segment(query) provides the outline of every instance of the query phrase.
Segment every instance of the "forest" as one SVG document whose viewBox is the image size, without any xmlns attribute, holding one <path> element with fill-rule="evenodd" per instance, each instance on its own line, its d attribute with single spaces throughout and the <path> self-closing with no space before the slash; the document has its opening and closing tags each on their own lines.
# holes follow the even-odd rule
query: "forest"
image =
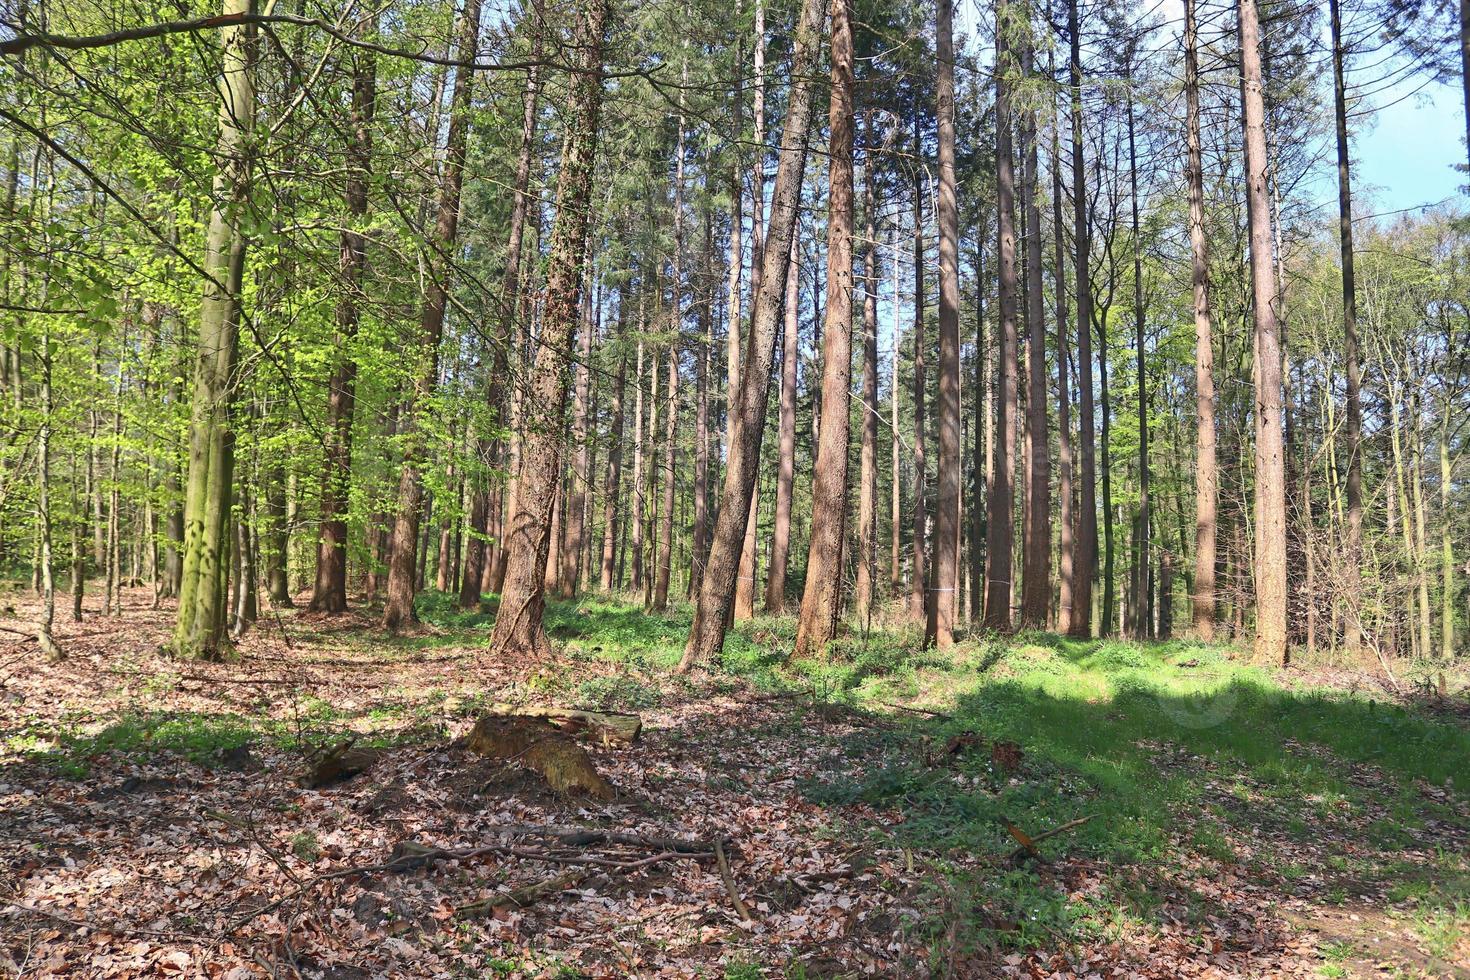
<svg viewBox="0 0 1470 980">
<path fill-rule="evenodd" d="M 0 0 L 0 976 L 33 977 L 1470 977 L 1470 0 L 151 0 Z"/>
</svg>

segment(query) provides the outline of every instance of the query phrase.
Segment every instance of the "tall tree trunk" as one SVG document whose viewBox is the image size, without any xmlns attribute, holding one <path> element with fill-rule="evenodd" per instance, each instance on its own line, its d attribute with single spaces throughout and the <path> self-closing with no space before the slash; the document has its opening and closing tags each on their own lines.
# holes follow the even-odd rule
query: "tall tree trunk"
<svg viewBox="0 0 1470 980">
<path fill-rule="evenodd" d="M 417 414 L 425 409 L 436 387 L 439 370 L 439 355 L 451 273 L 449 258 L 455 248 L 470 110 L 472 71 L 462 66 L 456 73 L 450 101 L 450 119 L 435 227 L 428 257 L 429 268 L 419 324 L 418 354 L 421 362 L 400 416 L 400 426 L 407 428 L 389 562 L 387 594 L 381 625 L 390 630 L 415 621 L 414 596 L 417 582 L 416 545 L 424 512 L 424 489 L 421 469 L 424 433 Z M 463 58 L 472 59 L 478 47 L 482 0 L 468 0 L 461 16 L 458 50 Z"/>
<path fill-rule="evenodd" d="M 676 327 L 668 352 L 665 403 L 664 449 L 662 467 L 662 499 L 658 547 L 658 556 L 652 607 L 654 611 L 664 611 L 667 607 L 673 556 L 674 509 L 676 501 L 676 485 L 675 481 L 679 378 L 679 331 Z M 676 275 L 675 292 L 676 309 L 681 304 Z"/>
<path fill-rule="evenodd" d="M 1014 224 L 1014 183 L 1011 130 L 1010 77 L 1014 64 L 1005 28 L 998 32 L 996 78 L 996 148 L 1000 319 L 997 325 L 996 352 L 999 376 L 995 410 L 995 438 L 992 445 L 993 473 L 988 495 L 986 595 L 984 622 L 987 628 L 1004 631 L 1011 629 L 1011 615 L 1015 425 L 1017 406 L 1017 295 L 1016 240 Z M 1007 25 L 1011 16 L 1009 0 L 998 0 L 997 22 Z"/>
<path fill-rule="evenodd" d="M 1218 478 L 1216 451 L 1215 397 L 1208 241 L 1204 227 L 1203 173 L 1200 125 L 1198 42 L 1195 0 L 1185 0 L 1185 71 L 1187 163 L 1195 341 L 1196 414 L 1197 418 L 1195 563 L 1192 593 L 1192 626 L 1195 637 L 1204 642 L 1214 641 Z"/>
<path fill-rule="evenodd" d="M 631 519 L 631 538 L 632 566 L 630 580 L 630 588 L 637 593 L 643 589 L 643 538 L 645 483 L 644 462 L 645 457 L 644 420 L 645 382 L 644 377 L 645 343 L 641 336 L 638 341 L 635 365 L 634 450 L 632 471 L 633 489 L 633 505 Z M 640 294 L 639 322 L 641 331 L 645 324 L 643 313 L 644 298 Z"/>
<path fill-rule="evenodd" d="M 615 564 L 618 536 L 623 433 L 624 429 L 624 403 L 627 369 L 626 352 L 619 348 L 617 372 L 615 376 L 610 413 L 610 431 L 603 506 L 603 535 L 600 571 L 600 587 L 605 592 L 611 592 L 615 584 Z M 620 346 L 625 334 L 626 320 L 626 287 L 619 291 L 617 332 Z"/>
<path fill-rule="evenodd" d="M 1059 126 L 1061 113 L 1055 112 L 1056 125 L 1052 127 L 1051 161 L 1054 282 L 1055 291 L 1058 433 L 1058 498 L 1059 502 L 1058 567 L 1058 603 L 1057 630 L 1069 632 L 1074 612 L 1073 594 L 1074 574 L 1073 570 L 1075 523 L 1073 492 L 1073 455 L 1070 410 L 1068 303 L 1065 271 L 1066 267 L 1062 204 L 1063 198 Z M 1049 75 L 1055 76 L 1054 64 L 1049 64 Z"/>
<path fill-rule="evenodd" d="M 1098 549 L 1093 378 L 1091 342 L 1092 300 L 1090 269 L 1090 230 L 1087 209 L 1081 91 L 1080 28 L 1078 0 L 1068 0 L 1069 70 L 1074 259 L 1077 333 L 1080 479 L 1077 527 L 1072 565 L 1073 577 L 1071 592 L 1072 611 L 1067 628 L 1072 637 L 1090 637 L 1092 630 L 1092 596 Z"/>
<path fill-rule="evenodd" d="M 1348 453 L 1346 483 L 1346 540 L 1342 561 L 1348 577 L 1343 629 L 1347 655 L 1355 659 L 1361 649 L 1363 597 L 1361 591 L 1362 531 L 1362 473 L 1361 442 L 1362 436 L 1361 375 L 1357 319 L 1354 255 L 1350 150 L 1348 139 L 1344 50 L 1342 32 L 1340 0 L 1329 0 L 1333 58 L 1335 127 L 1338 177 L 1339 229 L 1342 287 L 1344 342 L 1343 356 L 1346 363 L 1346 435 Z M 1462 2 L 1462 11 L 1470 10 L 1470 3 Z"/>
<path fill-rule="evenodd" d="M 1050 578 L 1050 469 L 1047 404 L 1046 330 L 1042 288 L 1043 251 L 1041 237 L 1037 118 L 1033 100 L 1022 118 L 1023 158 L 1023 194 L 1026 248 L 1026 317 L 1028 332 L 1027 367 L 1027 433 L 1028 437 L 1025 521 L 1023 532 L 1023 566 L 1020 623 L 1023 628 L 1043 629 L 1047 625 L 1051 595 Z M 1034 44 L 1028 34 L 1021 53 L 1023 79 L 1033 76 Z"/>
<path fill-rule="evenodd" d="M 955 135 L 953 13 L 953 0 L 936 0 L 937 67 L 936 92 L 937 107 L 939 304 L 938 464 L 935 533 L 934 582 L 929 595 L 925 640 L 944 650 L 953 645 L 960 576 L 958 563 L 961 526 L 962 419 L 961 414 L 959 314 L 958 212 L 955 170 Z"/>
<path fill-rule="evenodd" d="M 224 603 L 228 565 L 234 434 L 230 427 L 245 246 L 241 223 L 250 185 L 249 135 L 254 119 L 254 92 L 251 74 L 253 31 L 245 24 L 222 28 L 223 71 L 217 141 L 218 163 L 203 266 L 211 277 L 204 290 L 190 419 L 189 468 L 185 505 L 184 559 L 179 604 L 171 647 L 183 659 L 216 659 L 224 652 L 227 611 Z M 252 9 L 252 0 L 224 0 L 223 15 L 244 15 Z"/>
<path fill-rule="evenodd" d="M 708 553 L 709 503 L 709 372 L 712 343 L 711 331 L 714 290 L 713 285 L 696 305 L 698 328 L 698 343 L 695 350 L 696 376 L 694 495 L 691 566 L 688 593 L 691 598 L 697 593 Z M 707 207 L 704 212 L 704 239 L 702 269 L 702 281 L 712 284 L 713 262 L 712 213 Z"/>
<path fill-rule="evenodd" d="M 831 0 L 831 94 L 829 114 L 829 205 L 827 270 L 820 436 L 814 478 L 812 519 L 807 568 L 794 655 L 800 659 L 820 655 L 835 636 L 841 608 L 844 532 L 846 521 L 851 375 L 851 340 L 853 273 L 852 237 L 854 217 L 853 145 L 854 141 L 854 52 L 850 0 Z"/>
<path fill-rule="evenodd" d="M 976 320 L 975 324 L 974 429 L 970 515 L 970 620 L 977 625 L 982 621 L 985 589 L 984 582 L 984 542 L 986 535 L 986 510 L 984 503 L 988 485 L 986 477 L 986 455 L 990 443 L 988 421 L 990 378 L 990 345 L 986 342 L 984 305 L 986 281 L 984 261 L 984 231 L 983 225 L 977 229 L 975 254 L 976 286 L 975 298 Z"/>
<path fill-rule="evenodd" d="M 787 115 L 773 195 L 771 219 L 762 254 L 762 283 L 754 305 L 746 370 L 742 375 L 731 443 L 735 451 L 731 454 L 711 551 L 680 669 L 685 672 L 697 663 L 707 663 L 718 654 L 723 644 L 745 526 L 751 513 L 768 396 L 775 337 L 799 203 L 811 110 L 811 75 L 819 41 L 822 12 L 822 0 L 804 0 L 795 32 Z"/>
<path fill-rule="evenodd" d="M 1107 318 L 1105 314 L 1095 322 L 1098 345 L 1097 365 L 1099 379 L 1101 452 L 1100 457 L 1103 524 L 1103 593 L 1099 629 L 1100 635 L 1107 636 L 1113 633 L 1116 597 L 1114 525 L 1110 440 L 1111 430 L 1111 406 L 1109 393 L 1107 356 L 1108 352 Z"/>
<path fill-rule="evenodd" d="M 41 371 L 40 396 L 41 419 L 37 437 L 37 467 L 38 481 L 36 511 L 40 540 L 41 607 L 36 634 L 37 642 L 41 653 L 48 662 L 58 662 L 64 654 L 52 635 L 55 613 L 55 592 L 52 545 L 53 523 L 50 507 L 51 495 L 50 467 L 51 461 L 51 444 L 54 404 L 52 385 L 52 364 L 50 318 L 43 315 L 38 359 Z"/>
<path fill-rule="evenodd" d="M 899 367 L 900 329 L 899 320 L 900 264 L 898 257 L 896 236 L 891 232 L 889 246 L 893 259 L 892 303 L 891 308 L 890 406 L 890 526 L 891 536 L 890 559 L 890 591 L 895 600 L 902 595 L 901 540 L 901 483 L 899 421 Z"/>
<path fill-rule="evenodd" d="M 505 585 L 491 646 L 497 653 L 548 652 L 549 644 L 541 621 L 544 608 L 543 576 L 547 557 L 547 530 L 556 495 L 561 461 L 562 422 L 565 414 L 567 355 L 575 326 L 582 278 L 603 90 L 602 53 L 606 32 L 607 0 L 590 0 L 577 21 L 577 47 L 582 53 L 582 70 L 571 79 L 569 98 L 570 119 L 563 144 L 557 191 L 557 215 L 551 243 L 541 341 L 534 365 L 526 408 L 521 472 L 512 527 Z"/>
<path fill-rule="evenodd" d="M 1136 149 L 1134 104 L 1131 91 L 1131 59 L 1128 77 L 1130 92 L 1127 103 L 1127 127 L 1130 173 L 1130 197 L 1132 225 L 1133 280 L 1137 386 L 1138 390 L 1139 471 L 1138 558 L 1135 566 L 1135 635 L 1141 639 L 1152 635 L 1153 613 L 1149 585 L 1151 571 L 1150 478 L 1148 422 L 1148 396 L 1145 351 L 1145 328 L 1140 233 L 1138 178 Z"/>
<path fill-rule="evenodd" d="M 1453 470 L 1450 453 L 1451 419 L 1455 414 L 1450 405 L 1446 404 L 1443 411 L 1439 444 L 1440 485 L 1441 581 L 1441 657 L 1445 660 L 1452 660 L 1455 652 L 1454 635 L 1454 599 L 1455 595 L 1453 550 L 1451 535 L 1452 516 L 1451 507 L 1451 489 Z"/>
<path fill-rule="evenodd" d="M 532 64 L 528 69 L 522 95 L 522 129 L 518 151 L 503 282 L 502 317 L 493 362 L 497 377 L 509 379 L 514 383 L 491 386 L 491 403 L 497 420 L 510 426 L 512 431 L 508 444 L 501 447 L 502 456 L 506 461 L 508 483 L 501 495 L 505 502 L 504 516 L 499 520 L 501 531 L 491 558 L 487 549 L 486 561 L 489 571 L 489 591 L 500 592 L 504 580 L 508 537 L 504 532 L 516 508 L 515 498 L 520 458 L 520 440 L 519 411 L 523 361 L 529 354 L 530 343 L 529 314 L 522 301 L 522 258 L 526 220 L 531 207 L 530 178 L 536 139 L 538 105 L 541 83 L 541 69 L 535 62 L 540 58 L 544 42 L 541 0 L 532 0 L 530 8 L 532 43 Z M 513 372 L 511 357 L 513 353 L 515 357 Z"/>
<path fill-rule="evenodd" d="M 1255 654 L 1263 661 L 1287 662 L 1285 472 L 1282 424 L 1282 350 L 1277 312 L 1278 288 L 1272 257 L 1271 211 L 1267 188 L 1267 160 L 1259 17 L 1255 0 L 1238 0 L 1244 96 L 1244 139 L 1249 217 L 1255 348 L 1256 403 L 1255 408 L 1256 463 L 1255 578 L 1256 600 Z"/>
<path fill-rule="evenodd" d="M 916 112 L 913 124 L 913 153 L 915 161 L 913 196 L 913 243 L 914 265 L 913 383 L 912 390 L 914 423 L 912 452 L 914 470 L 913 501 L 911 516 L 913 561 L 909 605 L 910 618 L 925 624 L 927 615 L 928 581 L 926 545 L 928 519 L 926 509 L 927 470 L 926 463 L 926 397 L 925 284 L 925 252 L 923 222 L 922 150 L 919 130 L 921 115 Z"/>
<path fill-rule="evenodd" d="M 799 357 L 799 253 L 793 238 L 786 283 L 784 310 L 784 330 L 781 348 L 781 386 L 779 396 L 778 441 L 778 461 L 771 554 L 766 586 L 765 611 L 772 615 L 781 615 L 785 609 L 786 577 L 788 572 L 795 457 L 797 369 Z"/>
<path fill-rule="evenodd" d="M 563 598 L 572 599 L 577 590 L 590 485 L 590 441 L 589 416 L 593 339 L 598 318 L 595 284 L 589 275 L 583 298 L 582 323 L 578 346 L 578 364 L 575 369 L 572 416 L 572 440 L 574 453 L 567 501 L 568 505 L 563 526 L 565 543 L 559 555 L 561 566 L 559 595 Z"/>
<path fill-rule="evenodd" d="M 870 113 L 867 117 L 864 169 L 863 207 L 865 220 L 864 247 L 864 296 L 862 330 L 863 352 L 863 395 L 857 540 L 858 544 L 855 591 L 857 618 L 865 631 L 870 625 L 876 584 L 877 490 L 876 452 L 877 448 L 878 400 L 877 292 L 880 274 L 876 240 L 874 187 L 877 176 L 877 164 L 872 140 Z"/>
</svg>

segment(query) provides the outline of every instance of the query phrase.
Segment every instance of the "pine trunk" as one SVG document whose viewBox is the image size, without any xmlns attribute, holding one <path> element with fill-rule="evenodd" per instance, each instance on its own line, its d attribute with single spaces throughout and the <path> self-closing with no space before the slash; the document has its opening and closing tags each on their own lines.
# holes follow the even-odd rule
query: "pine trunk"
<svg viewBox="0 0 1470 980">
<path fill-rule="evenodd" d="M 846 521 L 851 375 L 851 342 L 853 271 L 852 238 L 854 215 L 853 145 L 854 141 L 854 54 L 850 0 L 833 0 L 831 7 L 831 94 L 829 116 L 829 197 L 827 270 L 820 437 L 814 476 L 812 519 L 807 568 L 794 655 L 804 659 L 821 655 L 835 637 L 841 608 L 844 532 Z"/>
<path fill-rule="evenodd" d="M 515 514 L 510 522 L 506 579 L 491 646 L 498 653 L 548 653 L 549 645 L 542 623 L 544 604 L 543 578 L 547 557 L 547 533 L 560 475 L 568 351 L 576 325 L 579 295 L 582 279 L 603 90 L 602 51 L 606 33 L 607 0 L 591 0 L 579 18 L 577 46 L 582 53 L 582 71 L 572 76 L 569 98 L 570 120 L 563 144 L 557 195 L 558 205 L 548 264 L 548 277 L 540 343 L 525 405 L 525 432 Z"/>
</svg>

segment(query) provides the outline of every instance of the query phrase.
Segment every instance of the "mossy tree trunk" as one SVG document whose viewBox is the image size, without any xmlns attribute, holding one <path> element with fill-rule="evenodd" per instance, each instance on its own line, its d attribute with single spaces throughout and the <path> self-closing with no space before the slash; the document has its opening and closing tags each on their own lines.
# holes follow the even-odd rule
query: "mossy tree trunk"
<svg viewBox="0 0 1470 980">
<path fill-rule="evenodd" d="M 185 659 L 217 659 L 225 652 L 227 619 L 226 596 L 232 492 L 234 437 L 231 421 L 242 278 L 246 244 L 241 224 L 250 189 L 250 135 L 254 114 L 254 92 L 251 74 L 253 30 L 238 24 L 222 29 L 223 67 L 217 151 L 220 162 L 214 180 L 214 203 L 209 220 L 204 268 L 209 275 L 201 306 L 199 339 L 193 374 L 179 607 L 170 649 Z M 254 0 L 224 0 L 224 15 L 250 13 Z"/>
</svg>

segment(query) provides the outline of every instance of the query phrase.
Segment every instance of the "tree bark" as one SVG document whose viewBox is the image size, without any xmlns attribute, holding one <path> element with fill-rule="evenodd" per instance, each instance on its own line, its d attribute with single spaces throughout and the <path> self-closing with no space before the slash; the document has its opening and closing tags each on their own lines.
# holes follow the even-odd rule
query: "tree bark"
<svg viewBox="0 0 1470 980">
<path fill-rule="evenodd" d="M 1339 225 L 1346 380 L 1346 404 L 1345 435 L 1347 443 L 1346 504 L 1346 540 L 1342 561 L 1348 577 L 1343 629 L 1348 657 L 1356 657 L 1360 652 L 1363 631 L 1361 615 L 1363 604 L 1361 589 L 1362 531 L 1362 470 L 1361 447 L 1362 432 L 1361 373 L 1358 336 L 1353 232 L 1350 148 L 1348 138 L 1344 52 L 1340 0 L 1329 0 L 1330 21 L 1333 55 L 1335 127 L 1338 181 Z M 1470 3 L 1462 2 L 1462 11 L 1470 9 Z"/>
<path fill-rule="evenodd" d="M 1011 627 L 1015 415 L 1017 408 L 1017 285 L 1010 91 L 1013 60 L 1006 35 L 1010 16 L 1010 0 L 998 0 L 997 21 L 1004 26 L 998 31 L 996 81 L 996 145 L 1000 319 L 997 328 L 996 356 L 1000 375 L 995 410 L 995 434 L 992 448 L 993 474 L 988 495 L 986 594 L 984 624 L 992 630 L 1008 631 Z"/>
<path fill-rule="evenodd" d="M 877 446 L 878 400 L 877 293 L 880 273 L 876 239 L 874 191 L 877 171 L 869 114 L 866 130 L 863 206 L 865 221 L 864 248 L 864 297 L 862 327 L 863 356 L 862 421 L 860 459 L 855 598 L 857 617 L 864 631 L 870 626 L 876 586 L 877 488 L 876 456 Z"/>
<path fill-rule="evenodd" d="M 822 12 L 822 0 L 804 0 L 795 33 L 788 110 L 774 191 L 771 219 L 762 254 L 763 274 L 752 317 L 752 340 L 740 388 L 731 442 L 733 449 L 725 476 L 724 489 L 710 556 L 680 670 L 711 661 L 722 648 L 738 567 L 742 536 L 751 513 L 768 396 L 775 335 L 798 209 L 811 109 L 811 72 L 819 41 Z"/>
<path fill-rule="evenodd" d="M 1244 96 L 1244 132 L 1255 348 L 1256 403 L 1255 407 L 1256 465 L 1255 577 L 1256 603 L 1255 655 L 1263 661 L 1286 663 L 1288 659 L 1286 625 L 1285 479 L 1282 422 L 1282 351 L 1277 313 L 1278 289 L 1272 258 L 1271 210 L 1267 189 L 1267 160 L 1259 17 L 1255 0 L 1238 0 Z"/>
<path fill-rule="evenodd" d="M 1090 229 L 1088 217 L 1082 116 L 1079 0 L 1068 0 L 1069 71 L 1074 262 L 1077 332 L 1080 481 L 1076 533 L 1072 563 L 1071 613 L 1067 627 L 1068 635 L 1087 638 L 1092 632 L 1092 595 L 1098 548 L 1093 379 L 1091 341 L 1092 301 L 1090 269 Z"/>
<path fill-rule="evenodd" d="M 969 611 L 971 623 L 977 626 L 982 622 L 985 590 L 984 582 L 986 523 L 986 509 L 984 505 L 988 486 L 986 457 L 990 439 L 988 428 L 990 389 L 990 348 L 985 335 L 985 286 L 984 244 L 985 230 L 977 227 L 975 256 L 976 284 L 975 300 L 976 318 L 975 326 L 974 425 L 970 519 Z"/>
<path fill-rule="evenodd" d="M 582 322 L 578 346 L 578 362 L 574 381 L 571 437 L 574 450 L 564 526 L 564 545 L 559 556 L 561 564 L 559 595 L 566 600 L 572 598 L 577 592 L 590 484 L 590 441 L 589 418 L 592 342 L 598 317 L 594 284 L 589 276 L 583 299 Z"/>
<path fill-rule="evenodd" d="M 1022 119 L 1024 219 L 1027 245 L 1025 269 L 1028 340 L 1027 359 L 1027 501 L 1024 509 L 1022 594 L 1020 624 L 1023 628 L 1044 629 L 1047 624 L 1051 596 L 1050 575 L 1050 463 L 1047 403 L 1046 330 L 1042 290 L 1042 259 L 1037 119 L 1033 101 Z M 1033 76 L 1034 46 L 1028 35 L 1021 53 L 1023 78 Z"/>
<path fill-rule="evenodd" d="M 615 563 L 618 534 L 624 422 L 624 403 L 627 369 L 627 355 L 621 348 L 618 353 L 618 365 L 613 387 L 607 465 L 604 481 L 605 492 L 603 502 L 603 535 L 600 571 L 600 587 L 605 592 L 613 591 L 615 581 Z M 626 286 L 619 294 L 617 331 L 620 344 L 624 336 L 626 324 Z"/>
<path fill-rule="evenodd" d="M 1148 396 L 1145 351 L 1145 318 L 1142 279 L 1137 158 L 1136 154 L 1134 101 L 1131 92 L 1131 49 L 1128 78 L 1130 95 L 1127 102 L 1127 132 L 1129 153 L 1132 230 L 1133 279 L 1139 445 L 1139 484 L 1138 551 L 1134 569 L 1135 632 L 1136 638 L 1145 639 L 1152 635 L 1153 612 L 1149 585 L 1152 568 L 1148 415 Z"/>
<path fill-rule="evenodd" d="M 793 241 L 787 275 L 783 316 L 784 330 L 781 347 L 781 384 L 779 396 L 778 439 L 778 462 L 771 550 L 765 597 L 765 612 L 771 615 L 779 615 L 785 612 L 786 577 L 788 572 L 795 457 L 797 368 L 799 356 L 799 253 Z"/>
<path fill-rule="evenodd" d="M 214 193 L 206 241 L 204 268 L 211 276 L 204 289 L 190 418 L 189 469 L 185 502 L 183 564 L 179 603 L 171 649 L 182 659 L 217 659 L 224 653 L 227 612 L 225 605 L 229 518 L 232 493 L 234 435 L 230 423 L 245 247 L 241 222 L 250 189 L 249 133 L 254 120 L 254 93 L 251 72 L 253 33 L 249 27 L 240 25 L 222 28 L 223 73 L 217 142 L 219 165 L 213 181 Z M 248 14 L 252 0 L 224 0 L 224 15 Z"/>
<path fill-rule="evenodd" d="M 820 439 L 814 476 L 812 519 L 807 568 L 794 654 L 798 659 L 819 656 L 836 634 L 841 605 L 849 446 L 853 269 L 852 238 L 854 215 L 854 50 L 850 0 L 831 0 L 831 94 L 829 116 L 829 216 Z"/>
<path fill-rule="evenodd" d="M 927 474 L 926 459 L 926 423 L 925 300 L 922 165 L 921 146 L 919 129 L 921 114 L 915 113 L 912 151 L 915 159 L 913 197 L 913 240 L 914 270 L 913 379 L 912 390 L 914 423 L 912 452 L 914 468 L 913 505 L 911 516 L 913 562 L 910 586 L 909 615 L 915 622 L 926 623 L 929 579 L 926 558 L 927 519 L 926 506 Z"/>
<path fill-rule="evenodd" d="M 953 0 L 936 0 L 937 67 L 936 92 L 937 103 L 939 306 L 938 460 L 935 535 L 934 581 L 929 596 L 925 641 L 945 650 L 953 645 L 958 595 L 962 452 L 960 372 L 958 236 L 958 203 L 956 194 L 953 17 Z"/>
<path fill-rule="evenodd" d="M 901 540 L 901 482 L 899 420 L 899 359 L 900 337 L 899 313 L 900 271 L 896 238 L 891 232 L 889 246 L 893 258 L 890 376 L 890 527 L 891 535 L 890 558 L 890 593 L 896 599 L 902 595 Z"/>
<path fill-rule="evenodd" d="M 1059 533 L 1058 538 L 1058 599 L 1057 630 L 1069 632 L 1074 610 L 1072 591 L 1074 583 L 1075 516 L 1073 494 L 1073 454 L 1070 409 L 1068 298 L 1066 283 L 1066 251 L 1064 241 L 1062 204 L 1063 198 L 1059 128 L 1060 112 L 1055 113 L 1058 124 L 1052 127 L 1051 158 L 1053 247 L 1056 329 Z M 1055 76 L 1054 64 L 1049 64 L 1049 75 Z"/>
<path fill-rule="evenodd" d="M 407 432 L 397 497 L 397 510 L 392 534 L 386 598 L 382 626 L 390 631 L 417 620 L 413 602 L 417 583 L 416 546 L 424 513 L 424 490 L 421 470 L 424 432 L 417 416 L 428 404 L 438 381 L 439 355 L 451 273 L 448 260 L 455 248 L 470 110 L 471 70 L 464 68 L 457 70 L 451 95 L 449 129 L 435 225 L 428 257 L 429 268 L 419 324 L 418 355 L 422 361 L 401 411 L 400 424 Z M 460 22 L 459 52 L 466 57 L 478 50 L 482 0 L 467 0 Z"/>
<path fill-rule="evenodd" d="M 1203 173 L 1200 125 L 1198 42 L 1195 0 L 1185 0 L 1185 74 L 1187 163 L 1195 341 L 1196 414 L 1197 418 L 1195 563 L 1192 593 L 1192 626 L 1195 637 L 1204 642 L 1213 642 L 1215 621 L 1215 569 L 1217 557 L 1217 505 L 1218 491 L 1212 327 L 1210 296 L 1208 240 L 1204 227 Z"/>
<path fill-rule="evenodd" d="M 518 151 L 504 275 L 501 325 L 493 362 L 496 375 L 507 382 L 491 388 L 492 407 L 498 421 L 511 427 L 512 431 L 508 444 L 500 447 L 507 466 L 508 482 L 501 495 L 505 502 L 504 516 L 498 521 L 502 531 L 492 553 L 488 542 L 486 562 L 489 568 L 490 591 L 499 592 L 504 579 L 507 548 L 505 530 L 516 507 L 515 498 L 520 456 L 518 423 L 522 364 L 529 351 L 529 313 L 522 308 L 522 258 L 526 220 L 530 206 L 530 176 L 536 136 L 541 70 L 534 62 L 540 57 L 543 45 L 542 0 L 533 0 L 530 7 L 532 42 L 532 66 L 528 68 L 522 96 L 522 130 Z M 512 352 L 515 356 L 515 370 L 510 369 Z"/>
<path fill-rule="evenodd" d="M 586 244 L 603 87 L 602 53 L 606 32 L 607 0 L 590 0 L 577 21 L 577 46 L 582 52 L 582 70 L 572 77 L 569 96 L 570 120 L 563 144 L 557 195 L 557 215 L 551 244 L 541 342 L 535 361 L 525 415 L 521 475 L 511 527 L 505 586 L 491 644 L 496 653 L 548 653 L 549 645 L 541 620 L 544 609 L 543 577 L 547 556 L 547 527 L 556 497 L 561 460 L 562 422 L 565 413 L 567 354 L 575 327 Z"/>
<path fill-rule="evenodd" d="M 696 305 L 699 328 L 696 352 L 696 399 L 693 530 L 688 596 L 692 598 L 697 592 L 708 554 L 709 504 L 709 373 L 712 342 L 712 308 L 715 301 L 713 285 Z M 712 215 L 707 207 L 704 214 L 703 280 L 712 284 L 713 262 Z"/>
</svg>

